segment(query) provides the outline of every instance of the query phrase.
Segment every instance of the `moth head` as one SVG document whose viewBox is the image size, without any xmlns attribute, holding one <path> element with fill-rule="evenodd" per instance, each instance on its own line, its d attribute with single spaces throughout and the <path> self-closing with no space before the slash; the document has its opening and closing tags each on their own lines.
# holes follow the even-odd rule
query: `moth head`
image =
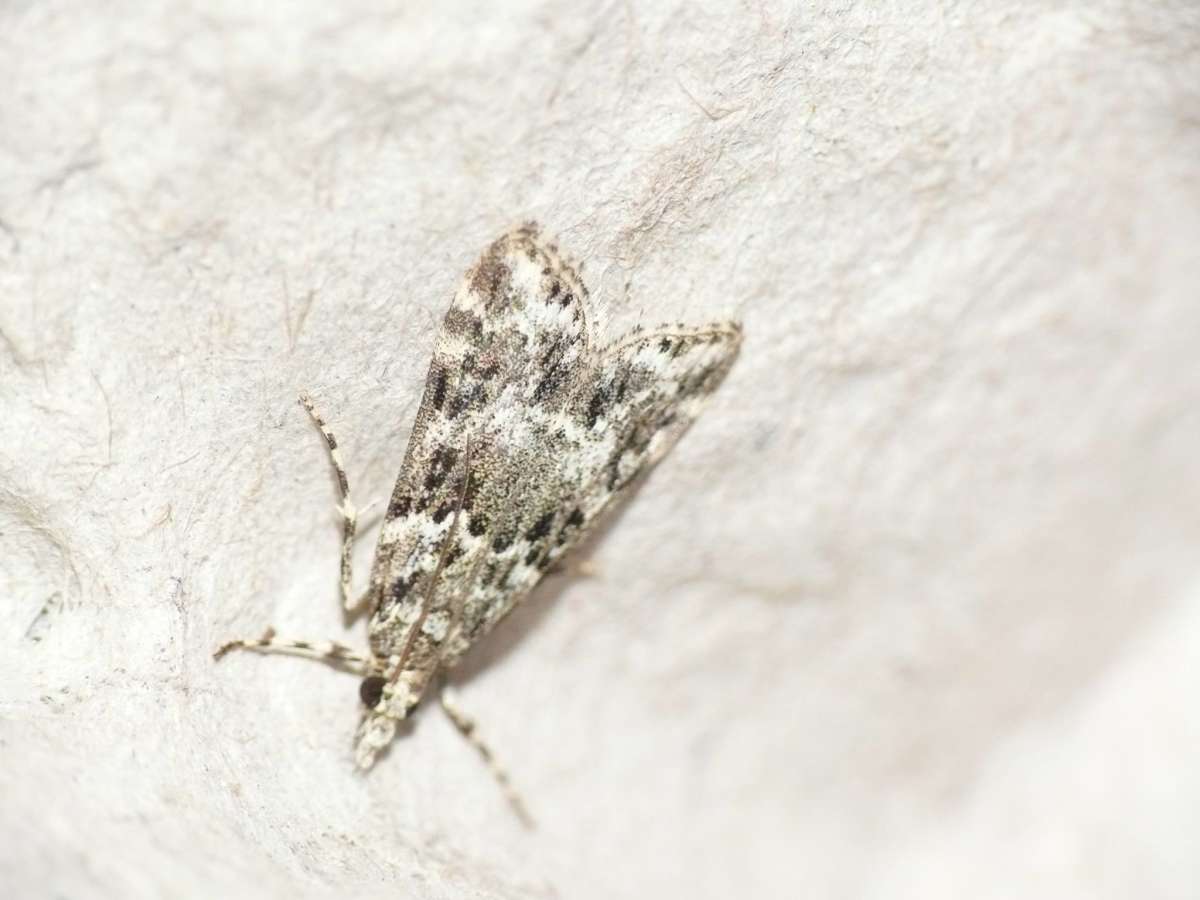
<svg viewBox="0 0 1200 900">
<path fill-rule="evenodd" d="M 364 678 L 359 687 L 359 695 L 364 706 L 368 709 L 374 709 L 382 699 L 384 689 L 387 683 L 387 679 L 380 675 L 372 675 Z"/>
<path fill-rule="evenodd" d="M 358 766 L 363 769 L 370 768 L 376 757 L 394 738 L 398 723 L 405 719 L 415 708 L 419 699 L 405 680 L 390 680 L 380 675 L 370 675 L 363 679 L 359 688 L 360 698 L 366 708 L 364 718 L 357 732 L 355 756 Z"/>
</svg>

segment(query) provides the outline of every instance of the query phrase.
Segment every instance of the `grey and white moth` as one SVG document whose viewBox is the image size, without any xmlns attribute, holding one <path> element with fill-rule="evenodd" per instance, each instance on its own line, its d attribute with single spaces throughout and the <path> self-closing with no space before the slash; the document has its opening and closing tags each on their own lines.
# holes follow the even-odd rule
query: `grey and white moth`
<svg viewBox="0 0 1200 900">
<path fill-rule="evenodd" d="M 741 326 L 731 322 L 635 330 L 604 346 L 595 342 L 595 315 L 575 267 L 530 223 L 499 237 L 469 271 L 455 295 L 436 342 L 420 406 L 397 481 L 381 527 L 368 589 L 357 602 L 350 602 L 350 548 L 357 522 L 334 436 L 304 396 L 305 404 L 327 439 L 343 498 L 342 588 L 347 609 L 369 608 L 369 652 L 361 655 L 337 643 L 279 640 L 271 630 L 261 639 L 227 643 L 216 656 L 236 647 L 314 656 L 360 672 L 364 716 L 356 737 L 356 763 L 366 769 L 394 737 L 398 724 L 412 713 L 436 674 L 447 672 L 533 589 L 547 571 L 586 536 L 632 481 L 670 449 L 729 371 L 740 345 Z M 469 738 L 474 725 L 451 704 L 450 717 Z"/>
</svg>

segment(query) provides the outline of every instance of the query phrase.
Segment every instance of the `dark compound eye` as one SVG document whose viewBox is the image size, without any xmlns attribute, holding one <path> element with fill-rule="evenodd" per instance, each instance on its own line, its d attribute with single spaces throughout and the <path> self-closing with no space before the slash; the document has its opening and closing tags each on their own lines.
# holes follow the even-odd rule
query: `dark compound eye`
<svg viewBox="0 0 1200 900">
<path fill-rule="evenodd" d="M 359 690 L 361 700 L 365 706 L 372 709 L 379 703 L 382 698 L 383 690 L 387 680 L 381 676 L 369 676 L 361 682 Z"/>
</svg>

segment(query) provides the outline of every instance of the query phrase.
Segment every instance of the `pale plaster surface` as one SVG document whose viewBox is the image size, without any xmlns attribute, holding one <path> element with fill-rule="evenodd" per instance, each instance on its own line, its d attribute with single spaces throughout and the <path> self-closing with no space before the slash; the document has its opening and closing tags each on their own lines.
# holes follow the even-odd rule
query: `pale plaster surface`
<svg viewBox="0 0 1200 900">
<path fill-rule="evenodd" d="M 1197 897 L 1200 885 L 1200 11 L 1195 2 L 836 2 L 302 4 L 17 2 L 0 5 L 0 885 L 18 897 L 1033 897 Z M 523 831 L 477 759 L 434 706 L 367 778 L 350 766 L 357 682 L 304 660 L 209 656 L 216 644 L 273 625 L 289 635 L 363 642 L 362 624 L 344 629 L 337 605 L 335 492 L 321 444 L 294 398 L 309 389 L 339 432 L 359 503 L 387 497 L 402 453 L 436 328 L 459 274 L 503 227 L 536 217 L 578 257 L 615 326 L 738 315 L 746 325 L 745 353 L 706 414 L 588 551 L 598 575 L 557 578 L 494 635 L 460 679 L 462 698 L 513 773 L 541 827 Z"/>
</svg>

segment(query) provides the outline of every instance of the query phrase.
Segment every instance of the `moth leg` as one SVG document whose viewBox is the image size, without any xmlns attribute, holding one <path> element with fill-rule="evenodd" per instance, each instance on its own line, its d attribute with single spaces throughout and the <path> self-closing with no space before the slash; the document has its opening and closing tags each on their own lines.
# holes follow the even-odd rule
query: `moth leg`
<svg viewBox="0 0 1200 900">
<path fill-rule="evenodd" d="M 336 474 L 341 500 L 338 510 L 343 520 L 343 539 L 340 563 L 340 581 L 343 609 L 348 613 L 354 613 L 361 608 L 369 592 L 358 598 L 352 597 L 352 548 L 356 533 L 358 512 L 350 498 L 348 479 L 341 457 L 336 437 L 316 408 L 307 393 L 302 393 L 299 398 L 309 415 L 322 434 L 327 445 L 331 462 Z"/>
<path fill-rule="evenodd" d="M 235 640 L 222 645 L 213 655 L 214 659 L 219 660 L 232 650 L 241 649 L 264 653 L 276 653 L 313 659 L 343 668 L 364 676 L 372 669 L 372 660 L 335 641 L 284 640 L 277 637 L 270 627 L 260 638 Z"/>
<path fill-rule="evenodd" d="M 439 695 L 441 705 L 450 720 L 463 737 L 475 748 L 498 783 L 522 824 L 529 828 L 534 828 L 535 824 L 522 798 L 513 785 L 507 772 L 496 760 L 490 748 L 477 733 L 476 722 L 458 706 L 456 692 L 443 682 Z"/>
</svg>

